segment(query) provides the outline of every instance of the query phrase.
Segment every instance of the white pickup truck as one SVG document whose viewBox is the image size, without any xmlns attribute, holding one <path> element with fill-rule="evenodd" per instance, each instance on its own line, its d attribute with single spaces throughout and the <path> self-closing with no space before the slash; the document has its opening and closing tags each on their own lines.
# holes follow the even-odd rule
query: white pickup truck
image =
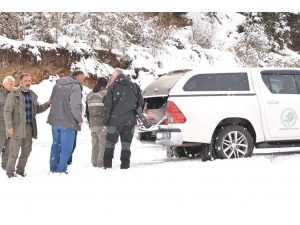
<svg viewBox="0 0 300 225">
<path fill-rule="evenodd" d="M 167 156 L 170 157 L 174 155 L 179 157 L 188 156 L 202 155 L 203 161 L 214 158 L 227 159 L 233 158 L 250 157 L 254 148 L 265 148 L 296 147 L 300 146 L 300 122 L 297 117 L 300 113 L 300 69 L 278 68 L 242 68 L 231 70 L 209 70 L 193 71 L 183 70 L 179 72 L 163 76 L 147 87 L 143 93 L 145 101 L 153 108 L 154 101 L 166 106 L 166 113 L 167 123 L 164 127 L 156 126 L 155 133 L 157 143 L 167 146 Z M 163 83 L 160 79 L 164 79 Z"/>
</svg>

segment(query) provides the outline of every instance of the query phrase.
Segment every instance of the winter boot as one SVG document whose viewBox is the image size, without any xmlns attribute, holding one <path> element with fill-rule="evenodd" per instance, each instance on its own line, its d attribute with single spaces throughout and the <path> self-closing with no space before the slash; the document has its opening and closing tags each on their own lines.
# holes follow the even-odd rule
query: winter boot
<svg viewBox="0 0 300 225">
<path fill-rule="evenodd" d="M 120 156 L 121 164 L 120 168 L 122 169 L 126 169 L 130 168 L 130 163 L 131 151 L 129 150 L 122 150 L 121 153 L 121 158 Z"/>
<path fill-rule="evenodd" d="M 104 168 L 111 168 L 112 166 L 112 160 L 114 156 L 114 149 L 112 148 L 105 148 L 104 156 L 103 158 L 104 164 Z"/>
</svg>

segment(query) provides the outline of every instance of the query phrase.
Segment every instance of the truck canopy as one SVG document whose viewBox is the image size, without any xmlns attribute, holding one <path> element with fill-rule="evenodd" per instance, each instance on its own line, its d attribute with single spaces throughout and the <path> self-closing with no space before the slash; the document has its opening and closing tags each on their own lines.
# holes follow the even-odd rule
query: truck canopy
<svg viewBox="0 0 300 225">
<path fill-rule="evenodd" d="M 144 98 L 159 97 L 168 96 L 170 91 L 175 84 L 180 78 L 183 74 L 189 71 L 191 71 L 191 69 L 182 69 L 184 70 L 180 70 L 172 71 L 166 74 L 161 75 L 158 79 L 149 84 L 144 90 L 143 93 L 142 92 Z"/>
</svg>

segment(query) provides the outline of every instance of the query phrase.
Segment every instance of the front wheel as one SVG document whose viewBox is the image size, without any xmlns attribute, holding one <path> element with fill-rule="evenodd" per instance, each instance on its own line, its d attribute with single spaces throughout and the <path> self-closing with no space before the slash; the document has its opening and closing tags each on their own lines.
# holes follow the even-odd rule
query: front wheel
<svg viewBox="0 0 300 225">
<path fill-rule="evenodd" d="M 240 125 L 229 125 L 220 130 L 215 137 L 214 145 L 214 149 L 216 156 L 220 159 L 242 158 L 247 157 L 251 157 L 253 151 L 254 145 L 254 141 L 248 130 L 244 127 Z"/>
</svg>

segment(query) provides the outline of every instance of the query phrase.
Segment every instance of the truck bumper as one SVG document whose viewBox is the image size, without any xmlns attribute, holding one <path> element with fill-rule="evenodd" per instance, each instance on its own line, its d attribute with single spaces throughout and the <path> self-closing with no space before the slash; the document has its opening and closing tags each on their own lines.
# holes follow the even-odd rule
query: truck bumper
<svg viewBox="0 0 300 225">
<path fill-rule="evenodd" d="M 156 143 L 162 145 L 166 145 L 170 146 L 175 145 L 181 145 L 183 142 L 182 134 L 180 129 L 161 129 L 156 131 Z"/>
</svg>

